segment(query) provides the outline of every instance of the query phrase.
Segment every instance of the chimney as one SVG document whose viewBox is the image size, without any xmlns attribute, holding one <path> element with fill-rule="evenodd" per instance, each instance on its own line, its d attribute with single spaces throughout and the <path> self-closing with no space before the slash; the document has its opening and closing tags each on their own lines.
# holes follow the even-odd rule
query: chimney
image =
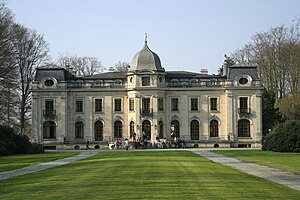
<svg viewBox="0 0 300 200">
<path fill-rule="evenodd" d="M 200 73 L 206 75 L 208 74 L 208 69 L 201 69 Z"/>
</svg>

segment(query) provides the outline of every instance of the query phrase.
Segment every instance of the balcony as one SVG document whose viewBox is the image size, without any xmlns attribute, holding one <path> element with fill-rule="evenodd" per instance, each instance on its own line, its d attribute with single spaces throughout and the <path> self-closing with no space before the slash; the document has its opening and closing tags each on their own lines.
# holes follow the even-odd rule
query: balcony
<svg viewBox="0 0 300 200">
<path fill-rule="evenodd" d="M 140 109 L 140 113 L 142 117 L 153 117 L 153 109 Z"/>
<path fill-rule="evenodd" d="M 240 108 L 238 109 L 239 115 L 249 115 L 251 112 L 251 108 Z"/>
<path fill-rule="evenodd" d="M 52 117 L 56 116 L 56 110 L 43 110 L 43 116 L 46 117 Z"/>
</svg>

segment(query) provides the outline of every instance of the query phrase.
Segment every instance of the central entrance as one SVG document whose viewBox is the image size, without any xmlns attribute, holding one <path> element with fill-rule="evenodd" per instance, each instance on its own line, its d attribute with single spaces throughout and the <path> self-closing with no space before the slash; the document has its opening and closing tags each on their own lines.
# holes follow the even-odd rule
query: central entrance
<svg viewBox="0 0 300 200">
<path fill-rule="evenodd" d="M 147 139 L 150 140 L 151 138 L 151 124 L 149 120 L 144 120 L 142 124 L 142 132 L 145 132 L 147 136 Z"/>
</svg>

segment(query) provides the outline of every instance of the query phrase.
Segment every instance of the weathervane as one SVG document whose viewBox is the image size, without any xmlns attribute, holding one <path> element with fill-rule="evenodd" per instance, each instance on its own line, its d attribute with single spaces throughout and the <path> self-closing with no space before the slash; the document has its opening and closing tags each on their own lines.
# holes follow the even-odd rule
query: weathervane
<svg viewBox="0 0 300 200">
<path fill-rule="evenodd" d="M 147 43 L 147 33 L 145 33 L 145 43 Z"/>
</svg>

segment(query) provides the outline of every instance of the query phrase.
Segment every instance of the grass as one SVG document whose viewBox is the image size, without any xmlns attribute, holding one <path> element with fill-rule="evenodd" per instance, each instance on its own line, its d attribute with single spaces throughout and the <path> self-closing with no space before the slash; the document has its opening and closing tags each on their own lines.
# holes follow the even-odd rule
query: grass
<svg viewBox="0 0 300 200">
<path fill-rule="evenodd" d="M 240 160 L 252 162 L 284 170 L 292 172 L 296 174 L 300 174 L 300 153 L 289 153 L 273 152 L 269 151 L 253 150 L 215 150 L 217 151 L 213 151 L 213 152 L 221 154 L 228 156 L 233 157 Z"/>
<path fill-rule="evenodd" d="M 67 157 L 76 155 L 79 153 L 73 153 L 69 152 L 67 153 L 50 153 L 34 154 L 14 155 L 4 156 L 0 156 L 0 172 L 12 170 L 25 167 L 28 166 L 42 163 Z"/>
<path fill-rule="evenodd" d="M 190 199 L 284 199 L 300 199 L 300 192 L 288 188 L 253 176 L 248 175 L 224 166 L 216 164 L 189 151 L 117 151 L 113 152 L 103 152 L 95 156 L 59 167 L 46 170 L 6 180 L 0 182 L 0 199 Z"/>
</svg>

